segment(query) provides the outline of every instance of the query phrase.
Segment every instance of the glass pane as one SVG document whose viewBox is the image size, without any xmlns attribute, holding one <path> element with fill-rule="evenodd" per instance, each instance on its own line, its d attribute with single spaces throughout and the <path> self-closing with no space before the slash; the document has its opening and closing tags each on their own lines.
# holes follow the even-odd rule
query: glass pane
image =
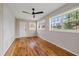
<svg viewBox="0 0 79 59">
<path fill-rule="evenodd" d="M 77 31 L 79 31 L 79 8 L 77 11 Z"/>
<path fill-rule="evenodd" d="M 79 21 L 79 10 L 77 10 L 77 18 Z"/>
<path fill-rule="evenodd" d="M 58 16 L 52 19 L 52 28 L 55 29 L 61 29 L 62 28 L 62 24 L 60 23 L 62 23 L 62 19 L 61 16 Z"/>
<path fill-rule="evenodd" d="M 64 14 L 66 15 L 63 15 L 63 17 L 62 21 L 64 22 L 68 22 L 68 14 Z"/>
<path fill-rule="evenodd" d="M 29 30 L 31 30 L 35 31 L 36 29 L 36 23 L 34 22 L 29 22 Z"/>
<path fill-rule="evenodd" d="M 68 18 L 66 20 L 65 22 L 64 20 L 63 27 L 65 29 L 75 30 L 75 26 L 76 22 L 74 19 L 76 19 L 76 12 L 73 12 L 69 13 L 63 16 Z"/>
</svg>

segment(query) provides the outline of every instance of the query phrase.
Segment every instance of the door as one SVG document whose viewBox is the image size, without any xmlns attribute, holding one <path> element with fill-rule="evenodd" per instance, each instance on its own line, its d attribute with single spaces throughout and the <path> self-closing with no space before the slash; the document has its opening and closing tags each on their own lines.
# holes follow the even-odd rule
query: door
<svg viewBox="0 0 79 59">
<path fill-rule="evenodd" d="M 20 37 L 26 37 L 26 22 L 24 21 L 20 21 L 20 33 L 19 31 Z"/>
</svg>

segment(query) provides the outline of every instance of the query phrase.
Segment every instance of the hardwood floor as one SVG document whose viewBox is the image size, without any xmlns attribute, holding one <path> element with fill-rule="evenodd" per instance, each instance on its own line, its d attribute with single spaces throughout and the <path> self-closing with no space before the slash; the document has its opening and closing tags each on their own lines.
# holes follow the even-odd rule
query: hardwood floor
<svg viewBox="0 0 79 59">
<path fill-rule="evenodd" d="M 75 56 L 75 55 L 61 48 L 57 47 L 57 46 L 46 41 L 38 37 L 31 37 L 27 38 L 17 38 L 13 43 L 6 53 L 5 56 Z"/>
</svg>

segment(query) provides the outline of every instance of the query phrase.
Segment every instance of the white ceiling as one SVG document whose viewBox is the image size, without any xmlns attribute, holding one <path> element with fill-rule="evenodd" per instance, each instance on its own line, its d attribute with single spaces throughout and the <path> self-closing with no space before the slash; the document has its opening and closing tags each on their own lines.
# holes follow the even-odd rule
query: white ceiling
<svg viewBox="0 0 79 59">
<path fill-rule="evenodd" d="M 52 12 L 58 8 L 59 8 L 64 5 L 66 4 L 64 3 L 13 3 L 11 4 L 11 3 L 7 5 L 12 9 L 12 10 L 14 14 L 16 17 L 17 18 L 23 19 L 26 20 L 39 20 L 40 19 L 51 12 Z M 39 14 L 34 17 L 36 18 L 33 18 L 33 16 L 28 14 L 22 13 L 22 11 L 26 11 L 31 13 L 32 12 L 32 8 L 36 8 L 35 9 L 36 12 L 40 11 L 44 11 L 44 13 L 43 14 Z"/>
</svg>

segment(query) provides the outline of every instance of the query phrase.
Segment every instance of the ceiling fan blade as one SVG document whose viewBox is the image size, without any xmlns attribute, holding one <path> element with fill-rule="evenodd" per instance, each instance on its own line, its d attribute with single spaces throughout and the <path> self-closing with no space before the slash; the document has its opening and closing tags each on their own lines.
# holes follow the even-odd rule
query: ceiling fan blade
<svg viewBox="0 0 79 59">
<path fill-rule="evenodd" d="M 25 11 L 21 11 L 24 13 L 31 14 L 31 13 Z"/>
<path fill-rule="evenodd" d="M 36 14 L 41 14 L 45 12 L 41 11 L 39 12 L 33 13 Z"/>
</svg>

